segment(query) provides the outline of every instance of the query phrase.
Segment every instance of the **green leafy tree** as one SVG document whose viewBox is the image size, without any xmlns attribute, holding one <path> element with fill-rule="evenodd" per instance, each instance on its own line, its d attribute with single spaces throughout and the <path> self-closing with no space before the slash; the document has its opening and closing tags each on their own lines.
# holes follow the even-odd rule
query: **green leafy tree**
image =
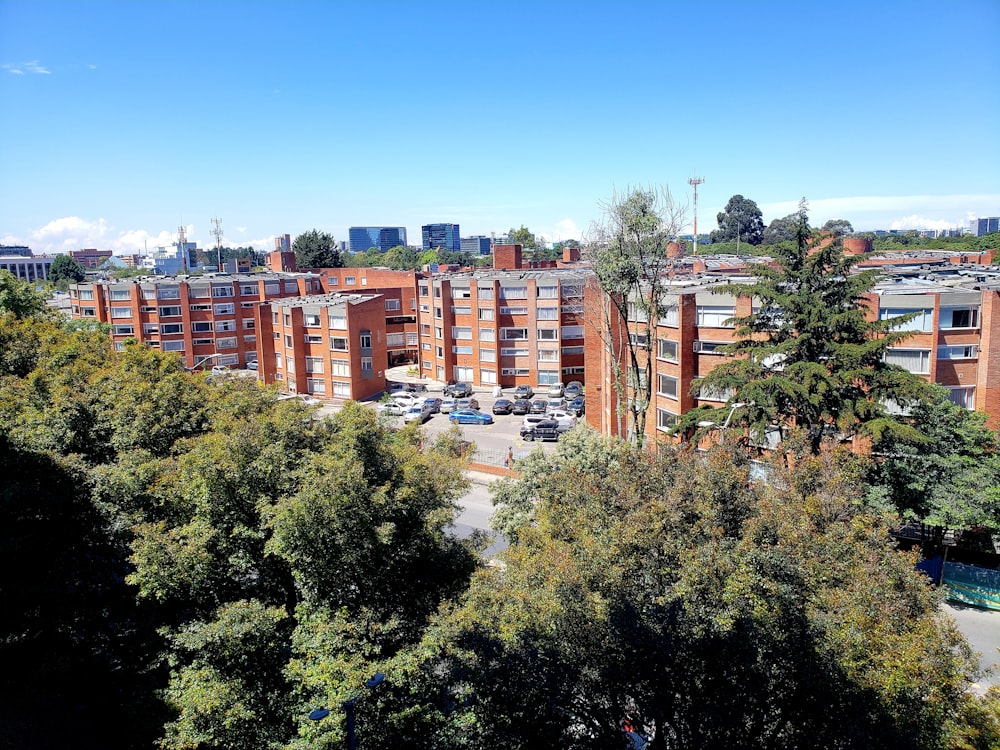
<svg viewBox="0 0 1000 750">
<path fill-rule="evenodd" d="M 684 209 L 675 204 L 668 189 L 635 188 L 622 195 L 615 194 L 603 205 L 604 217 L 592 230 L 593 239 L 587 249 L 601 293 L 601 304 L 589 311 L 588 319 L 606 351 L 610 366 L 619 424 L 617 434 L 627 435 L 639 445 L 644 442 L 647 417 L 652 401 L 652 354 L 656 339 L 657 305 L 664 295 L 667 281 L 665 272 L 670 263 L 667 248 L 683 224 Z"/>
<path fill-rule="evenodd" d="M 420 255 L 418 251 L 414 249 L 401 246 L 397 246 L 388 250 L 384 255 L 382 263 L 389 268 L 397 270 L 406 270 L 415 269 L 420 266 Z"/>
<path fill-rule="evenodd" d="M 706 456 L 664 450 L 655 457 L 620 444 L 613 448 L 619 472 L 573 464 L 529 479 L 537 507 L 499 567 L 480 570 L 461 605 L 446 612 L 422 644 L 418 660 L 393 665 L 390 690 L 379 699 L 377 719 L 403 737 L 420 733 L 419 747 L 598 748 L 627 746 L 622 723 L 653 734 L 652 748 L 940 747 L 963 741 L 987 721 L 990 708 L 965 692 L 976 664 L 967 645 L 938 607 L 938 597 L 913 568 L 914 557 L 894 551 L 883 518 L 862 513 L 854 500 L 865 469 L 854 456 L 839 454 L 806 459 L 793 473 L 778 469 L 769 485 L 749 483 L 744 452 L 717 449 Z M 373 736 L 374 747 L 390 746 Z"/>
<path fill-rule="evenodd" d="M 850 221 L 843 219 L 831 219 L 824 223 L 821 229 L 822 232 L 829 232 L 838 236 L 840 235 L 853 233 L 853 227 Z"/>
<path fill-rule="evenodd" d="M 765 229 L 760 209 L 754 201 L 737 194 L 731 197 L 724 209 L 717 214 L 718 229 L 713 231 L 710 236 L 712 242 L 735 241 L 755 245 L 760 244 Z"/>
<path fill-rule="evenodd" d="M 297 236 L 293 242 L 292 249 L 295 254 L 297 267 L 305 269 L 312 268 L 334 268 L 343 266 L 343 260 L 335 239 L 332 234 L 313 229 Z"/>
<path fill-rule="evenodd" d="M 877 271 L 855 273 L 837 243 L 812 244 L 804 203 L 801 210 L 796 245 L 775 247 L 775 264 L 749 266 L 753 283 L 729 283 L 712 290 L 755 301 L 754 313 L 734 319 L 736 342 L 725 347 L 725 354 L 736 355 L 693 384 L 693 392 L 733 394 L 723 409 L 700 407 L 682 416 L 681 427 L 690 431 L 703 422 L 745 427 L 761 442 L 778 426 L 803 432 L 806 447 L 817 453 L 824 439 L 864 434 L 879 440 L 890 434 L 897 440 L 921 442 L 926 439 L 908 422 L 890 413 L 889 404 L 906 405 L 933 398 L 932 387 L 919 377 L 884 361 L 885 351 L 910 335 L 896 330 L 907 318 L 868 321 L 861 299 L 875 281 Z"/>
<path fill-rule="evenodd" d="M 8 271 L 0 268 L 0 315 L 8 313 L 18 318 L 24 318 L 41 316 L 47 309 L 45 297 L 27 282 L 18 279 Z"/>
<path fill-rule="evenodd" d="M 86 273 L 84 268 L 79 262 L 67 255 L 59 254 L 53 260 L 49 272 L 49 279 L 56 284 L 58 288 L 67 289 L 70 282 L 82 282 L 86 277 Z"/>
<path fill-rule="evenodd" d="M 761 241 L 763 245 L 772 245 L 784 242 L 795 242 L 799 228 L 800 216 L 797 212 L 784 217 L 772 220 L 763 233 Z"/>
</svg>

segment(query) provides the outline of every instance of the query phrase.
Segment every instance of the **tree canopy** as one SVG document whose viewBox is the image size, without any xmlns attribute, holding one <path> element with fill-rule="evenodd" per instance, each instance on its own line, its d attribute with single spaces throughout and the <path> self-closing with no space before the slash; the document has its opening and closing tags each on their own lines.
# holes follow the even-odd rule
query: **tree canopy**
<svg viewBox="0 0 1000 750">
<path fill-rule="evenodd" d="M 723 210 L 717 214 L 718 229 L 713 231 L 710 236 L 712 242 L 736 241 L 754 245 L 760 244 L 765 229 L 760 209 L 754 201 L 737 194 L 731 197 Z"/>
<path fill-rule="evenodd" d="M 332 268 L 344 266 L 339 248 L 335 239 L 332 234 L 312 229 L 296 237 L 291 248 L 295 254 L 297 267 L 305 269 L 310 268 Z"/>
<path fill-rule="evenodd" d="M 53 260 L 49 270 L 49 279 L 58 286 L 68 287 L 69 282 L 82 282 L 86 277 L 86 273 L 84 268 L 79 262 L 67 255 L 59 254 Z"/>
</svg>

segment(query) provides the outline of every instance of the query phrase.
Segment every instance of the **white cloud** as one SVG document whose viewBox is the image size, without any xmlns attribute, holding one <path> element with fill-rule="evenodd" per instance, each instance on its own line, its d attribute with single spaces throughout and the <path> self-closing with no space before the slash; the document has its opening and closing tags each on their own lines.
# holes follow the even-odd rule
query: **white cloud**
<svg viewBox="0 0 1000 750">
<path fill-rule="evenodd" d="M 15 64 L 4 64 L 2 67 L 13 74 L 22 75 L 29 73 L 44 75 L 49 75 L 50 71 L 36 60 Z"/>
<path fill-rule="evenodd" d="M 536 236 L 540 234 L 545 237 L 545 239 L 550 245 L 556 242 L 563 241 L 570 239 L 580 240 L 583 234 L 572 218 L 564 218 L 548 228 L 535 232 Z"/>
<path fill-rule="evenodd" d="M 88 68 L 92 70 L 96 70 L 98 66 L 95 64 L 88 64 Z"/>
</svg>

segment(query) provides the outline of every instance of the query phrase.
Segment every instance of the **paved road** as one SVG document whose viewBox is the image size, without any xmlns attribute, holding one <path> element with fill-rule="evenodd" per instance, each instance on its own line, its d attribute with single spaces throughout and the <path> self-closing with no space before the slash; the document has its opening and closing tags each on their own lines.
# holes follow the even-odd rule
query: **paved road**
<svg viewBox="0 0 1000 750">
<path fill-rule="evenodd" d="M 985 676 L 979 681 L 979 689 L 984 690 L 990 685 L 1000 685 L 1000 622 L 1000 612 L 976 608 L 953 602 L 945 602 L 941 608 L 955 620 L 958 626 L 973 648 L 981 654 L 980 663 L 984 670 L 992 670 L 992 673 Z"/>
<path fill-rule="evenodd" d="M 493 512 L 493 507 L 490 493 L 486 486 L 494 477 L 476 472 L 470 472 L 470 478 L 472 482 L 470 489 L 458 502 L 462 509 L 458 517 L 452 527 L 459 538 L 466 538 L 475 530 L 483 530 L 494 535 L 496 540 L 483 552 L 485 557 L 490 558 L 508 547 L 507 541 L 503 536 L 492 531 L 489 524 L 489 519 Z"/>
</svg>

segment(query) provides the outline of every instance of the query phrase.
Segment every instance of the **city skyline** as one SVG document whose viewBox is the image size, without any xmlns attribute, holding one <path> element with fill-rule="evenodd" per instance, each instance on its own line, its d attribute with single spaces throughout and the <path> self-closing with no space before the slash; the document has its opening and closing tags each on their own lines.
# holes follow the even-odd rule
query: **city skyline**
<svg viewBox="0 0 1000 750">
<path fill-rule="evenodd" d="M 176 241 L 178 225 L 201 246 L 213 246 L 211 218 L 223 218 L 224 244 L 271 249 L 274 236 L 319 229 L 347 242 L 349 226 L 401 225 L 412 239 L 426 223 L 459 223 L 463 236 L 498 234 L 523 225 L 548 241 L 582 238 L 611 195 L 635 185 L 665 185 L 689 208 L 682 232 L 691 232 L 691 176 L 705 178 L 698 191 L 700 233 L 716 228 L 715 215 L 735 193 L 757 201 L 767 222 L 793 212 L 804 195 L 814 224 L 845 217 L 859 230 L 966 228 L 971 218 L 1000 215 L 1000 49 L 988 35 L 1000 25 L 1000 7 L 995 2 L 798 4 L 770 3 L 513 3 L 495 4 L 299 3 L 291 4 L 43 2 L 1 1 L 0 10 L 0 206 L 0 244 L 28 244 L 38 254 L 92 247 L 130 253 Z M 379 35 L 356 33 L 377 24 Z"/>
</svg>

